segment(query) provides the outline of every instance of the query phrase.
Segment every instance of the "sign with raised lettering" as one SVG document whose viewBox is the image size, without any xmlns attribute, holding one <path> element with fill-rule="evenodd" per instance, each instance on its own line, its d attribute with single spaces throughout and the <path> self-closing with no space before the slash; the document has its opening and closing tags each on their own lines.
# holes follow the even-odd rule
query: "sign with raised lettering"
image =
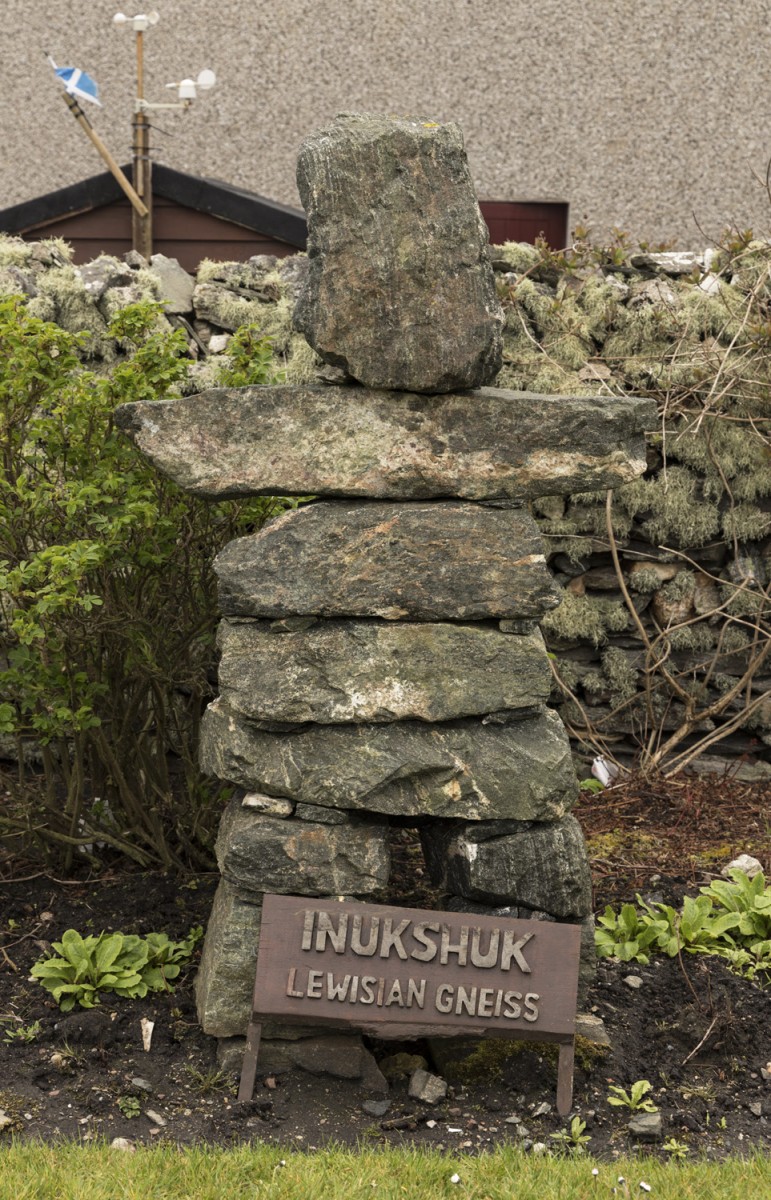
<svg viewBox="0 0 771 1200">
<path fill-rule="evenodd" d="M 264 896 L 253 1006 L 239 1099 L 252 1096 L 261 1020 L 270 1017 L 293 1023 L 354 1027 L 379 1038 L 416 1038 L 426 1036 L 510 1036 L 518 1039 L 561 1042 L 558 1106 L 562 1113 L 568 1084 L 567 1112 L 572 1091 L 572 1058 L 581 931 L 580 926 L 288 896 Z"/>
</svg>

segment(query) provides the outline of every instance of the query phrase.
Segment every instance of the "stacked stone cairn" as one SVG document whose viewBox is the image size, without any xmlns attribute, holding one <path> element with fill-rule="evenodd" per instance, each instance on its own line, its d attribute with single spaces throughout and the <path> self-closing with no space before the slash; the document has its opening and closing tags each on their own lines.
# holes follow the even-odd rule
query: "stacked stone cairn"
<svg viewBox="0 0 771 1200">
<path fill-rule="evenodd" d="M 615 485 L 639 475 L 646 465 L 643 431 L 654 415 L 645 400 L 548 397 L 485 388 L 501 366 L 502 323 L 486 239 L 457 125 L 347 114 L 303 143 L 297 177 L 309 224 L 309 277 L 294 318 L 336 383 L 216 391 L 182 400 L 127 406 L 120 420 L 158 467 L 192 492 L 212 498 L 268 494 L 315 497 L 225 547 L 216 561 L 222 612 L 218 697 L 202 723 L 203 768 L 238 788 L 222 819 L 215 851 L 222 876 L 209 924 L 197 984 L 198 1013 L 205 1032 L 224 1040 L 222 1058 L 244 1051 L 264 892 L 369 900 L 381 897 L 389 877 L 389 818 L 419 827 L 428 870 L 450 910 L 583 923 L 585 973 L 592 972 L 591 878 L 580 827 L 570 812 L 578 794 L 568 740 L 558 715 L 545 707 L 552 678 L 537 620 L 560 601 L 525 500 Z M 295 1065 L 357 1077 L 368 1068 L 359 1040 L 273 1024 L 264 1028 L 260 1062 L 268 1070 Z"/>
</svg>

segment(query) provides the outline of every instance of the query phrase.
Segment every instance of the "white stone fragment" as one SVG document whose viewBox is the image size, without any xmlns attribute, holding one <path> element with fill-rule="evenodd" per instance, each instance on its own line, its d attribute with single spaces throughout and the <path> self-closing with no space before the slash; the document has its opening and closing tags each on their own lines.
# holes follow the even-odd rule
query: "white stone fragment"
<svg viewBox="0 0 771 1200">
<path fill-rule="evenodd" d="M 428 1104 L 434 1104 L 444 1099 L 447 1095 L 448 1085 L 446 1081 L 440 1077 L 432 1074 L 419 1067 L 410 1078 L 408 1092 L 409 1096 Z"/>
<path fill-rule="evenodd" d="M 741 870 L 750 878 L 752 878 L 764 869 L 758 859 L 745 853 L 734 859 L 721 870 L 721 875 L 728 878 L 732 869 Z"/>
<path fill-rule="evenodd" d="M 292 802 L 285 798 L 268 796 L 260 793 L 253 792 L 245 795 L 242 800 L 241 806 L 263 814 L 278 817 L 290 817 L 295 809 Z"/>
</svg>

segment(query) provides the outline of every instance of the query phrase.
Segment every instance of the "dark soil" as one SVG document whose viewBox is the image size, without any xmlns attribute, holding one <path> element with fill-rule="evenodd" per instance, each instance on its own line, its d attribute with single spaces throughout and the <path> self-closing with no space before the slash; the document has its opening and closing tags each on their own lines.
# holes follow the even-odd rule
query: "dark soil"
<svg viewBox="0 0 771 1200">
<path fill-rule="evenodd" d="M 183 937 L 192 925 L 206 923 L 216 876 L 176 877 L 120 871 L 99 879 L 62 881 L 6 861 L 0 868 L 0 1108 L 12 1121 L 2 1133 L 45 1140 L 124 1137 L 144 1144 L 159 1140 L 228 1144 L 253 1140 L 311 1149 L 332 1141 L 348 1144 L 413 1143 L 474 1153 L 508 1141 L 546 1142 L 569 1123 L 555 1113 L 556 1066 L 549 1048 L 502 1042 L 463 1083 L 454 1082 L 447 1100 L 432 1108 L 408 1099 L 406 1079 L 391 1081 L 389 1110 L 379 1118 L 361 1110 L 365 1097 L 357 1083 L 297 1072 L 259 1079 L 251 1104 L 238 1105 L 233 1081 L 217 1070 L 215 1041 L 203 1035 L 196 1022 L 192 993 L 194 964 L 173 992 L 131 1001 L 105 995 L 99 1008 L 62 1015 L 48 993 L 29 977 L 30 967 L 68 927 L 95 934 L 105 929 Z M 663 1117 L 663 1138 L 716 1158 L 771 1144 L 771 989 L 733 976 L 719 961 L 685 955 L 682 960 L 659 959 L 648 966 L 602 961 L 586 1009 L 603 1020 L 612 1044 L 604 1055 L 579 1046 L 573 1109 L 586 1121 L 590 1152 L 607 1157 L 630 1149 L 629 1110 L 608 1105 L 609 1087 L 649 1079 L 652 1098 Z M 771 867 L 768 788 L 711 780 L 651 785 L 640 780 L 584 800 L 578 809 L 592 854 L 597 910 L 644 894 L 679 904 L 735 855 L 747 850 Z M 394 831 L 394 900 L 431 907 L 440 903 L 424 882 L 414 833 Z M 372 1046 L 378 1059 L 401 1050 L 428 1055 L 424 1044 Z M 144 1016 L 156 1022 L 150 1052 L 142 1049 L 140 1021 Z M 141 1115 L 125 1116 L 126 1098 L 136 1098 Z M 18 1034 L 40 1027 L 29 1042 Z"/>
</svg>

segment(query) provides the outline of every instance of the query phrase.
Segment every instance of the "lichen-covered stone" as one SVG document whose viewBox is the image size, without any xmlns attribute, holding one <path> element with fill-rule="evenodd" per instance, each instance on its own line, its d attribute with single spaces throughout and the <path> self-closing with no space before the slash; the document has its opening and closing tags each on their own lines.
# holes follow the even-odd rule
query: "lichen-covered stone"
<svg viewBox="0 0 771 1200">
<path fill-rule="evenodd" d="M 292 615 L 357 616 L 428 621 L 537 617 L 558 604 L 563 595 L 548 573 L 536 528 L 529 514 L 519 509 L 489 507 L 465 502 L 370 503 L 316 502 L 283 514 L 267 523 L 258 533 L 231 542 L 215 559 L 221 610 L 228 615 L 280 618 Z"/>
<path fill-rule="evenodd" d="M 250 901 L 243 898 L 231 884 L 222 880 L 217 889 L 208 923 L 195 989 L 198 1018 L 205 1033 L 217 1037 L 244 1035 L 249 1024 L 261 919 L 261 896 Z"/>
<path fill-rule="evenodd" d="M 215 849 L 218 865 L 224 878 L 245 893 L 265 893 L 316 895 L 370 895 L 387 884 L 390 865 L 387 823 L 378 820 L 353 816 L 344 824 L 337 825 L 268 817 L 243 808 L 238 799 L 230 802 L 221 820 Z"/>
<path fill-rule="evenodd" d="M 431 822 L 422 827 L 421 836 L 427 865 L 433 882 L 449 892 L 488 905 L 508 905 L 538 910 L 562 919 L 580 919 L 590 914 L 592 897 L 590 869 L 582 832 L 576 819 L 568 814 L 559 821 L 526 823 L 497 821 L 461 825 L 448 822 Z"/>
<path fill-rule="evenodd" d="M 646 463 L 644 431 L 657 426 L 654 402 L 630 397 L 539 396 L 489 388 L 468 393 L 428 396 L 355 387 L 296 385 L 213 390 L 179 400 L 133 403 L 117 409 L 117 421 L 156 466 L 186 490 L 211 499 L 256 495 L 364 496 L 379 499 L 424 499 L 453 496 L 468 499 L 525 498 L 617 487 L 643 473 Z"/>
<path fill-rule="evenodd" d="M 544 643 L 539 631 L 524 637 L 505 634 L 495 628 L 453 624 L 364 621 L 320 621 L 303 632 L 272 632 L 271 623 L 224 620 L 219 627 L 219 681 L 222 697 L 232 710 L 254 721 L 292 723 L 316 722 L 321 724 L 409 719 L 440 721 L 504 710 L 537 709 L 547 701 L 552 678 Z"/>
<path fill-rule="evenodd" d="M 398 815 L 451 817 L 477 821 L 494 818 L 552 821 L 566 814 L 578 795 L 567 735 L 558 717 L 552 712 L 510 724 L 488 724 L 476 718 L 443 724 L 416 722 L 305 727 L 301 732 L 277 733 L 261 730 L 237 715 L 219 700 L 208 706 L 202 725 L 201 761 L 205 771 L 237 785 L 319 806 Z M 288 821 L 277 821 L 282 837 L 286 837 Z"/>
<path fill-rule="evenodd" d="M 295 313 L 295 324 L 325 361 L 344 367 L 350 376 L 368 386 L 434 393 L 474 387 L 492 380 L 501 366 L 503 314 L 497 299 L 492 268 L 487 253 L 488 232 L 480 212 L 466 158 L 460 126 L 416 119 L 345 114 L 303 142 L 298 159 L 298 189 L 308 217 L 309 278 Z"/>
</svg>

